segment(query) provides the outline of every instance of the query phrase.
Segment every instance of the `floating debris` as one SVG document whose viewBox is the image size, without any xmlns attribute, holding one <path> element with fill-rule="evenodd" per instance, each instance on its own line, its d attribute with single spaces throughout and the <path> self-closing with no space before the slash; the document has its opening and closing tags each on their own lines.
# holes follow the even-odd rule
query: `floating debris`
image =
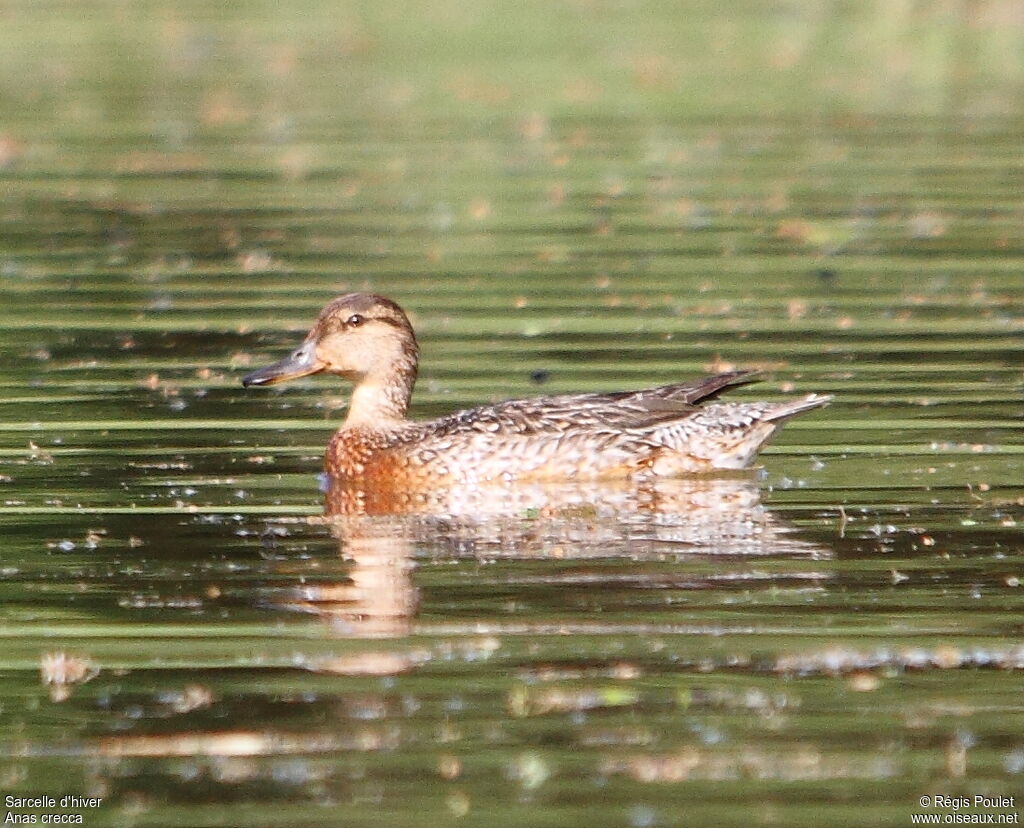
<svg viewBox="0 0 1024 828">
<path fill-rule="evenodd" d="M 354 748 L 356 745 L 343 745 L 336 739 L 321 736 L 293 737 L 250 731 L 226 731 L 228 732 L 175 734 L 166 736 L 129 736 L 100 739 L 96 744 L 97 755 L 108 757 L 136 757 L 203 756 L 240 757 L 296 753 L 319 753 L 332 751 L 343 747 Z"/>
<path fill-rule="evenodd" d="M 191 683 L 180 690 L 166 691 L 160 694 L 159 700 L 177 714 L 183 714 L 210 707 L 214 702 L 216 698 L 213 692 L 205 686 L 197 683 Z"/>
<path fill-rule="evenodd" d="M 510 714 L 518 717 L 556 713 L 576 712 L 606 708 L 630 707 L 639 703 L 641 697 L 639 691 L 628 687 L 617 686 L 590 688 L 545 687 L 536 691 L 521 685 L 509 692 L 508 707 Z"/>
<path fill-rule="evenodd" d="M 847 685 L 849 689 L 855 692 L 871 692 L 878 689 L 881 685 L 881 680 L 874 673 L 859 671 L 850 675 L 847 681 Z"/>
<path fill-rule="evenodd" d="M 59 703 L 70 697 L 72 685 L 87 683 L 101 672 L 99 666 L 89 658 L 70 655 L 64 652 L 44 653 L 41 659 L 40 670 L 43 684 L 49 687 L 51 700 Z"/>
<path fill-rule="evenodd" d="M 641 783 L 675 783 L 690 780 L 733 781 L 740 779 L 807 781 L 827 779 L 890 778 L 901 772 L 892 758 L 880 753 L 874 756 L 828 755 L 811 746 L 782 749 L 746 745 L 739 749 L 731 749 L 686 747 L 674 753 L 637 755 L 604 759 L 600 766 L 600 773 L 606 776 L 622 775 Z"/>
<path fill-rule="evenodd" d="M 305 668 L 313 672 L 350 676 L 388 676 L 410 672 L 431 659 L 431 654 L 425 650 L 414 650 L 406 652 L 396 652 L 374 651 L 317 659 L 307 662 Z"/>
<path fill-rule="evenodd" d="M 842 675 L 865 671 L 884 670 L 910 670 L 976 668 L 1012 670 L 1024 670 L 1024 644 L 1002 648 L 989 648 L 975 647 L 967 649 L 951 644 L 943 644 L 931 648 L 919 647 L 907 647 L 895 649 L 881 648 L 875 651 L 862 651 L 851 648 L 839 647 L 803 654 L 789 654 L 778 657 L 771 667 L 771 672 L 804 676 L 817 674 Z"/>
</svg>

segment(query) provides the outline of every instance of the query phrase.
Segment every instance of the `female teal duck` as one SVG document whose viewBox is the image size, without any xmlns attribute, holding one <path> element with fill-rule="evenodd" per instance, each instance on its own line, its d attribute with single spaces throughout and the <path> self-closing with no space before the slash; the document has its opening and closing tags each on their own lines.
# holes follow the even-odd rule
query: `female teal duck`
<svg viewBox="0 0 1024 828">
<path fill-rule="evenodd" d="M 243 386 L 267 385 L 320 372 L 336 373 L 354 383 L 346 420 L 328 444 L 325 469 L 332 478 L 358 482 L 367 487 L 428 487 L 517 480 L 576 480 L 625 477 L 640 479 L 748 467 L 765 444 L 790 417 L 828 404 L 830 396 L 813 394 L 788 402 L 712 403 L 725 389 L 752 381 L 753 372 L 739 371 L 711 375 L 689 382 L 625 392 L 564 395 L 513 400 L 454 413 L 429 422 L 405 419 L 418 369 L 418 347 L 412 326 L 402 309 L 389 299 L 373 294 L 351 293 L 332 300 L 323 310 L 303 343 L 285 359 L 245 376 Z"/>
</svg>

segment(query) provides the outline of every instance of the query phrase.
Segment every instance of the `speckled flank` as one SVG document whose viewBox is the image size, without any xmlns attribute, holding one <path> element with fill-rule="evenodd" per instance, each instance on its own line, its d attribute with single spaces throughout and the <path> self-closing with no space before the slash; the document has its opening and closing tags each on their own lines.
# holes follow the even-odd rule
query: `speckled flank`
<svg viewBox="0 0 1024 828">
<path fill-rule="evenodd" d="M 401 309 L 390 300 L 368 294 L 348 294 L 327 305 L 302 348 L 316 357 L 304 362 L 303 373 L 326 371 L 344 376 L 356 383 L 347 418 L 328 446 L 324 465 L 333 478 L 358 481 L 368 487 L 416 488 L 495 481 L 582 480 L 604 478 L 650 478 L 746 467 L 789 417 L 826 405 L 831 397 L 814 394 L 789 402 L 709 403 L 727 388 L 753 381 L 752 373 L 739 371 L 713 375 L 688 382 L 629 392 L 565 395 L 518 400 L 462 411 L 428 422 L 412 422 L 405 418 L 416 375 L 418 351 L 413 331 Z M 264 369 L 246 378 L 250 385 L 277 381 L 272 369 Z M 282 375 L 296 376 L 294 365 L 280 364 Z"/>
</svg>

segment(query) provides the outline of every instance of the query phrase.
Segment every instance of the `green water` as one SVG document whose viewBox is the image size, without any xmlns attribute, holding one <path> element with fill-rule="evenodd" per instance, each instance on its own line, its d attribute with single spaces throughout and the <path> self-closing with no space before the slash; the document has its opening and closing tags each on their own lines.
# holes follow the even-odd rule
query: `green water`
<svg viewBox="0 0 1024 828">
<path fill-rule="evenodd" d="M 1021 21 L 1013 3 L 931 4 L 590 3 L 221 4 L 0 3 L 0 672 L 0 794 L 99 797 L 98 806 L 5 807 L 1 814 L 80 814 L 85 825 L 610 825 L 911 825 L 911 813 L 954 814 L 953 805 L 920 806 L 921 796 L 1016 796 L 1013 806 L 959 808 L 962 814 L 1018 814 L 1024 789 L 1024 544 L 1022 95 Z M 345 408 L 345 386 L 324 376 L 269 390 L 241 389 L 241 376 L 286 354 L 333 295 L 367 288 L 395 298 L 413 315 L 423 355 L 412 415 L 425 418 L 503 398 L 662 384 L 731 365 L 764 368 L 767 380 L 729 393 L 737 401 L 831 392 L 834 404 L 790 423 L 750 474 L 662 483 L 641 492 L 617 485 L 524 487 L 495 496 L 442 498 L 415 515 L 324 519 L 320 457 Z"/>
</svg>

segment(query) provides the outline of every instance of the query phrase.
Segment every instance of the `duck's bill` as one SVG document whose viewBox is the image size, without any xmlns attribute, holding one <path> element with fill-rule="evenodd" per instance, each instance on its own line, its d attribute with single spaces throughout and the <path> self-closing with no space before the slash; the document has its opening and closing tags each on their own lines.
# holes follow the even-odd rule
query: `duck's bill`
<svg viewBox="0 0 1024 828">
<path fill-rule="evenodd" d="M 287 357 L 278 362 L 252 372 L 241 380 L 244 387 L 270 385 L 302 377 L 322 371 L 324 367 L 316 358 L 315 349 L 311 344 L 305 344 Z"/>
</svg>

